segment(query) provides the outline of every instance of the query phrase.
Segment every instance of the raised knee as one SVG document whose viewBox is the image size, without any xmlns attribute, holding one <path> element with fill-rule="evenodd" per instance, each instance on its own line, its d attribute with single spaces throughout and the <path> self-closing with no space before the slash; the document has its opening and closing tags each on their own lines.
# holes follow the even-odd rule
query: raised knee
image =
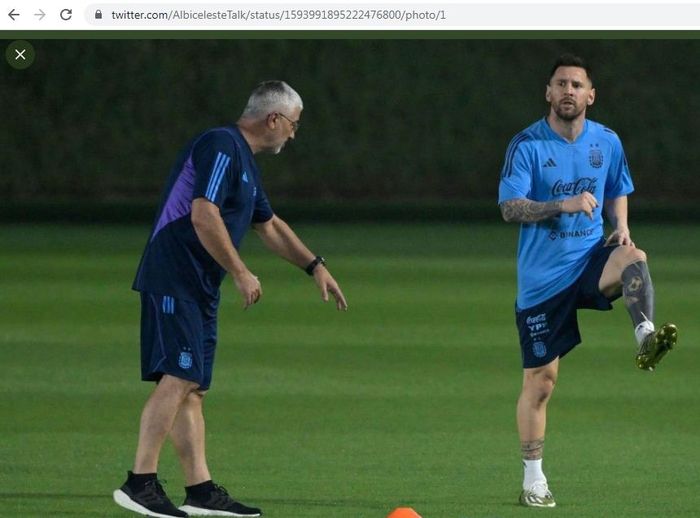
<svg viewBox="0 0 700 518">
<path fill-rule="evenodd" d="M 647 255 L 643 250 L 629 246 L 624 246 L 619 248 L 618 248 L 620 255 L 620 262 L 622 263 L 623 267 L 633 263 L 642 261 L 645 262 L 647 261 Z"/>
<path fill-rule="evenodd" d="M 647 257 L 646 253 L 642 250 L 634 247 L 630 253 L 631 258 L 633 262 L 643 261 L 645 262 L 647 261 Z"/>
</svg>

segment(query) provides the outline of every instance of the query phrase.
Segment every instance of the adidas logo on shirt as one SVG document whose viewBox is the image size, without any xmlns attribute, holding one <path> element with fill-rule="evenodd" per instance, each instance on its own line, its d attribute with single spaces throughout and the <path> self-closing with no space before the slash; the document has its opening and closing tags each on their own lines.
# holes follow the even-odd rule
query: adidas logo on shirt
<svg viewBox="0 0 700 518">
<path fill-rule="evenodd" d="M 246 183 L 250 182 L 249 181 L 248 179 L 247 172 L 244 171 L 242 176 L 242 180 Z"/>
<path fill-rule="evenodd" d="M 552 158 L 550 157 L 545 163 L 543 167 L 547 168 L 550 167 L 556 167 L 556 164 Z"/>
</svg>

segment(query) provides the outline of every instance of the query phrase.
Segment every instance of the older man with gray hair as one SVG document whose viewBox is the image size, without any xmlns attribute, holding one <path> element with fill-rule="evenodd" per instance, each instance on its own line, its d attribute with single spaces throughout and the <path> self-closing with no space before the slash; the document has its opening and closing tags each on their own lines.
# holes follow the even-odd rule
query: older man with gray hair
<svg viewBox="0 0 700 518">
<path fill-rule="evenodd" d="M 169 176 L 155 221 L 144 251 L 133 286 L 141 295 L 141 368 L 143 380 L 157 383 L 143 410 L 134 466 L 125 483 L 113 494 L 116 504 L 140 514 L 157 517 L 214 516 L 258 517 L 261 510 L 236 502 L 224 488 L 213 482 L 206 461 L 202 401 L 210 386 L 217 339 L 217 316 L 221 283 L 228 272 L 242 297 L 244 309 L 258 302 L 262 295 L 261 283 L 245 264 L 238 252 L 243 237 L 251 225 L 269 249 L 312 276 L 325 302 L 331 294 L 338 310 L 347 310 L 347 304 L 342 291 L 325 266 L 325 259 L 311 252 L 284 221 L 274 214 L 266 196 L 254 155 L 261 152 L 278 154 L 288 140 L 295 138 L 303 105 L 300 95 L 283 81 L 265 81 L 254 90 L 237 124 L 210 129 L 196 136 L 181 152 Z M 185 503 L 178 509 L 167 497 L 157 477 L 158 460 L 162 446 L 169 435 L 184 471 L 187 486 Z"/>
</svg>

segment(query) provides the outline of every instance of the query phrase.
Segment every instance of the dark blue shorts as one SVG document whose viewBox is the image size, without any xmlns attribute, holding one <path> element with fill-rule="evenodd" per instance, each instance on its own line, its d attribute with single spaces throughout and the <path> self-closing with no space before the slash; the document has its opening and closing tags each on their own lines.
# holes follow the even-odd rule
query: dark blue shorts
<svg viewBox="0 0 700 518">
<path fill-rule="evenodd" d="M 142 313 L 141 318 L 141 362 L 142 380 L 147 381 L 159 381 L 164 374 L 198 383 L 201 391 L 210 387 L 217 337 L 217 314 L 218 302 L 204 305 L 171 297 L 141 292 Z"/>
<path fill-rule="evenodd" d="M 580 309 L 612 310 L 611 302 L 620 297 L 620 294 L 608 299 L 599 290 L 598 285 L 605 265 L 616 246 L 605 247 L 601 245 L 593 253 L 584 271 L 572 285 L 545 301 L 530 308 L 522 309 L 516 308 L 516 324 L 519 332 L 523 365 L 524 368 L 533 368 L 546 365 L 558 357 L 562 357 L 581 342 L 576 311 Z"/>
</svg>

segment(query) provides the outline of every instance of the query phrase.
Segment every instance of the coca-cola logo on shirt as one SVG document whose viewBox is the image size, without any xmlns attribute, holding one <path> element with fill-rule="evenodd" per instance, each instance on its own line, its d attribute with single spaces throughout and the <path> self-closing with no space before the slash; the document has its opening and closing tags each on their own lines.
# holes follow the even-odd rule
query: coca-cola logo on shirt
<svg viewBox="0 0 700 518">
<path fill-rule="evenodd" d="M 597 179 L 596 177 L 584 177 L 571 182 L 564 183 L 561 179 L 556 181 L 552 188 L 552 196 L 563 196 L 561 195 L 574 196 L 580 194 L 586 191 L 590 192 L 590 193 L 595 195 Z"/>
</svg>

